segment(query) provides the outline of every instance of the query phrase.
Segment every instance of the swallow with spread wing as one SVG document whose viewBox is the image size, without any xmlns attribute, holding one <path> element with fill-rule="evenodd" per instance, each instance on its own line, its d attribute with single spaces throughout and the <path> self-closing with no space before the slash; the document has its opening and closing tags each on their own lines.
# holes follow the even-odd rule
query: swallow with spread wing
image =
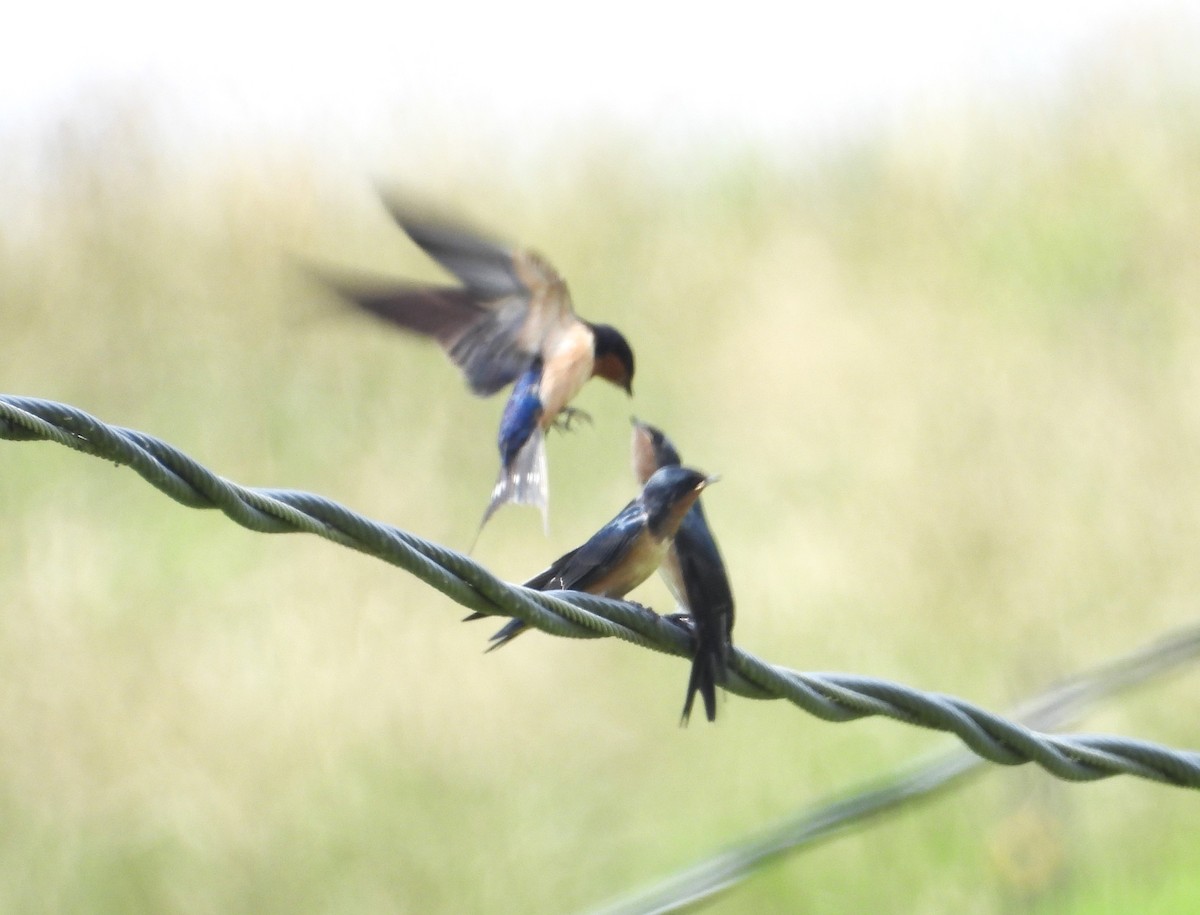
<svg viewBox="0 0 1200 915">
<path fill-rule="evenodd" d="M 725 568 L 715 540 L 708 526 L 700 501 L 696 501 L 684 517 L 659 571 L 676 600 L 690 614 L 696 645 L 682 716 L 683 724 L 689 719 L 697 691 L 702 696 L 708 721 L 714 721 L 716 716 L 716 684 L 723 680 L 734 621 L 734 601 Z M 678 466 L 681 462 L 678 451 L 659 429 L 634 419 L 633 424 L 632 454 L 635 477 L 643 483 L 665 467 Z"/>
<path fill-rule="evenodd" d="M 385 199 L 391 215 L 413 242 L 461 283 L 454 286 L 433 286 L 394 281 L 382 283 L 326 274 L 324 278 L 344 297 L 362 309 L 408 331 L 435 339 L 463 372 L 473 393 L 490 397 L 508 385 L 515 384 L 503 414 L 498 439 L 502 465 L 481 528 L 500 506 L 510 502 L 537 505 L 546 521 L 548 509 L 548 482 L 544 434 L 554 424 L 568 425 L 573 415 L 585 415 L 569 405 L 589 378 L 599 375 L 632 395 L 634 355 L 627 341 L 614 327 L 587 322 L 575 314 L 566 283 L 544 259 L 532 251 L 511 248 L 450 223 L 422 218 Z"/>
<path fill-rule="evenodd" d="M 576 590 L 600 596 L 620 599 L 652 575 L 667 554 L 677 530 L 703 489 L 717 479 L 691 469 L 675 466 L 665 467 L 651 476 L 638 496 L 584 544 L 560 557 L 545 570 L 524 583 L 526 587 L 538 590 Z M 506 644 L 529 627 L 523 621 L 514 619 L 492 636 L 489 651 Z M 476 613 L 465 619 L 478 619 L 485 615 Z"/>
</svg>

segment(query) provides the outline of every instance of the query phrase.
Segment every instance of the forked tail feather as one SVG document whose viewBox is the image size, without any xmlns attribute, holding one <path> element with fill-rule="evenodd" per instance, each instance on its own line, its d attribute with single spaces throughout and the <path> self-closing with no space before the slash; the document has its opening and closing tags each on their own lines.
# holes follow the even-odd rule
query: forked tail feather
<svg viewBox="0 0 1200 915">
<path fill-rule="evenodd" d="M 480 524 L 476 539 L 483 528 L 498 509 L 508 503 L 533 505 L 539 508 L 542 515 L 544 529 L 548 532 L 548 467 L 544 433 L 540 428 L 536 428 L 510 463 L 501 467 L 491 498 Z"/>
</svg>

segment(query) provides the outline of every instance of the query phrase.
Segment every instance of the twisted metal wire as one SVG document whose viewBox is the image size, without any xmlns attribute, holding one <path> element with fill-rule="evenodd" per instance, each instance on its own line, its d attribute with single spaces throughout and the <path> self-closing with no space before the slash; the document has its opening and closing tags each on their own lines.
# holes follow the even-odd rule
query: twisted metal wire
<svg viewBox="0 0 1200 915">
<path fill-rule="evenodd" d="M 786 855 L 836 837 L 915 800 L 949 789 L 980 770 L 984 760 L 961 747 L 928 755 L 808 805 L 784 821 L 635 892 L 609 902 L 592 911 L 592 915 L 646 915 L 686 910 L 731 890 L 759 870 Z M 1009 716 L 1040 729 L 1063 727 L 1099 701 L 1180 669 L 1200 658 L 1200 624 L 1165 637 L 1127 655 L 1071 677 L 1013 709 Z"/>
<path fill-rule="evenodd" d="M 318 495 L 295 490 L 246 488 L 219 477 L 172 446 L 142 432 L 108 425 L 73 406 L 35 398 L 0 395 L 0 438 L 18 441 L 47 440 L 130 467 L 160 491 L 189 508 L 217 508 L 237 524 L 262 533 L 307 532 L 377 557 L 406 570 L 466 608 L 492 615 L 515 617 L 552 634 L 577 638 L 614 637 L 668 654 L 691 658 L 693 638 L 685 628 L 636 604 L 572 592 L 537 592 L 501 581 L 470 558 L 395 527 L 373 521 Z M 905 723 L 953 733 L 978 757 L 1006 766 L 1033 762 L 1062 780 L 1090 781 L 1126 774 L 1181 787 L 1200 788 L 1200 752 L 1177 750 L 1147 741 L 1108 735 L 1050 735 L 1038 732 L 953 696 L 924 692 L 889 681 L 845 673 L 805 673 L 772 665 L 737 647 L 730 653 L 727 690 L 753 699 L 781 698 L 826 721 L 843 722 L 880 714 Z"/>
</svg>

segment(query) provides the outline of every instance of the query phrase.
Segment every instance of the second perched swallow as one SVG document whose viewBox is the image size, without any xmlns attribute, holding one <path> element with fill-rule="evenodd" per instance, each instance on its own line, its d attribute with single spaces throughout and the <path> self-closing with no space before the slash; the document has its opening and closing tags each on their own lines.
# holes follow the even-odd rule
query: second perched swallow
<svg viewBox="0 0 1200 915">
<path fill-rule="evenodd" d="M 563 555 L 542 572 L 525 582 L 525 587 L 540 590 L 573 590 L 619 599 L 652 575 L 666 555 L 681 523 L 705 487 L 716 479 L 692 469 L 675 466 L 660 469 L 646 481 L 641 492 L 616 516 L 581 546 Z M 529 627 L 522 620 L 513 619 L 492 637 L 492 649 L 506 644 Z M 472 614 L 467 620 L 481 618 L 484 614 Z"/>
<path fill-rule="evenodd" d="M 682 715 L 683 724 L 689 719 L 697 691 L 702 696 L 708 721 L 714 721 L 716 716 L 716 684 L 723 680 L 734 621 L 734 602 L 726 571 L 715 540 L 709 528 L 700 502 L 696 501 L 682 520 L 672 545 L 660 568 L 660 573 L 678 602 L 691 616 L 696 642 L 696 647 Z M 665 467 L 677 466 L 681 463 L 680 456 L 670 441 L 659 429 L 634 419 L 632 454 L 635 477 L 642 483 Z"/>
<path fill-rule="evenodd" d="M 509 502 L 537 505 L 546 521 L 549 502 L 544 432 L 557 423 L 567 424 L 578 411 L 568 405 L 591 376 L 604 378 L 632 395 L 634 355 L 627 341 L 614 327 L 587 322 L 575 314 L 566 284 L 550 264 L 533 251 L 511 248 L 453 224 L 421 218 L 385 198 L 391 217 L 420 248 L 461 282 L 456 286 L 432 286 L 403 282 L 371 283 L 348 277 L 326 277 L 343 296 L 361 308 L 403 329 L 436 339 L 463 372 L 473 393 L 490 396 L 515 382 L 498 435 L 501 469 L 481 525 L 501 506 Z"/>
</svg>

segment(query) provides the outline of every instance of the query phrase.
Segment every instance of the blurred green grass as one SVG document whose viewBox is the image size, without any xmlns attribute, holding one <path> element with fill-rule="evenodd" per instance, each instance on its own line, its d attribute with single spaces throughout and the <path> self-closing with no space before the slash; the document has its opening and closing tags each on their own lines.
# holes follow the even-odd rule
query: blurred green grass
<svg viewBox="0 0 1200 915">
<path fill-rule="evenodd" d="M 405 171 L 422 174 L 420 193 L 546 252 L 569 280 L 580 312 L 623 328 L 640 356 L 635 402 L 595 384 L 579 400 L 597 424 L 551 442 L 552 530 L 548 541 L 534 512 L 504 511 L 486 530 L 476 556 L 515 581 L 587 536 L 632 494 L 627 433 L 630 412 L 667 428 L 689 461 L 724 477 L 706 500 L 739 596 L 738 642 L 780 664 L 878 674 L 997 707 L 1195 617 L 1200 583 L 1200 258 L 1200 91 L 1193 84 L 1099 69 L 1044 105 L 954 111 L 814 152 L 697 151 L 682 167 L 647 166 L 627 138 L 600 137 L 487 173 L 467 153 L 406 152 Z M 938 738 L 884 721 L 831 727 L 774 704 L 725 701 L 716 727 L 676 728 L 687 667 L 622 645 L 531 638 L 492 657 L 479 654 L 489 627 L 458 625 L 459 609 L 386 566 L 315 540 L 251 535 L 214 516 L 182 510 L 125 471 L 46 445 L 0 446 L 4 614 L 0 621 L 0 908 L 6 911 L 561 911 L 593 904 L 690 861 L 821 795 L 926 748 Z M 494 475 L 497 403 L 473 401 L 439 352 L 334 311 L 296 271 L 305 258 L 435 278 L 375 204 L 363 164 L 301 148 L 248 148 L 211 163 L 182 162 L 138 99 L 66 113 L 61 126 L 8 144 L 10 212 L 0 224 L 4 390 L 66 400 L 110 421 L 155 433 L 242 484 L 307 488 L 452 547 L 468 545 Z M 1082 788 L 1007 769 L 932 803 L 764 872 L 715 907 L 721 911 L 1191 912 L 1200 893 L 1196 797 L 1128 779 Z M 1195 747 L 1195 673 L 1093 715 L 1086 726 Z M 1013 863 L 1033 847 L 1058 864 L 1033 877 Z M 656 581 L 637 596 L 663 611 L 671 602 Z M 38 180 L 19 185 L 11 176 L 32 160 Z"/>
</svg>

